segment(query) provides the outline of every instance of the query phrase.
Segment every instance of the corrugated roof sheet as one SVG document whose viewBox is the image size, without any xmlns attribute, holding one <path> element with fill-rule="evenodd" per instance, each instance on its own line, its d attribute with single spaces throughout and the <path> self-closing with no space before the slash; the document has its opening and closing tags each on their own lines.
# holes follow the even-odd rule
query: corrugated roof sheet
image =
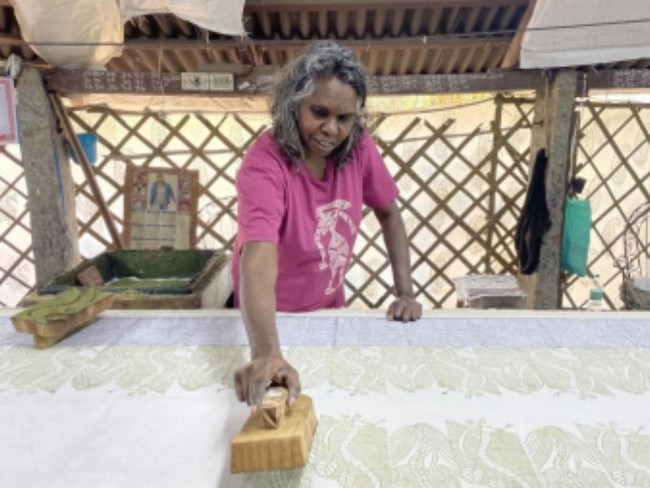
<svg viewBox="0 0 650 488">
<path fill-rule="evenodd" d="M 210 70 L 225 63 L 242 67 L 282 65 L 296 56 L 313 39 L 334 39 L 352 47 L 372 75 L 446 74 L 484 73 L 501 67 L 507 52 L 525 22 L 526 12 L 532 0 L 456 0 L 404 1 L 358 0 L 354 2 L 301 0 L 248 0 L 244 10 L 244 24 L 249 36 L 245 38 L 235 38 L 206 31 L 172 15 L 150 15 L 129 20 L 125 26 L 125 47 L 121 56 L 110 60 L 106 68 L 113 71 L 160 72 L 174 73 Z M 12 53 L 19 55 L 27 64 L 46 65 L 22 39 L 12 8 L 7 0 L 0 0 L 0 59 L 6 59 Z M 601 68 L 647 68 L 650 61 L 643 59 L 612 64 Z"/>
</svg>

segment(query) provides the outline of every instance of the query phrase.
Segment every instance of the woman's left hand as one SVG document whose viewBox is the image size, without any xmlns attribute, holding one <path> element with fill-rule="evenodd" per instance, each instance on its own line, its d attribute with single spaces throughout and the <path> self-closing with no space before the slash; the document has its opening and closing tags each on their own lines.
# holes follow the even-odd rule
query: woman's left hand
<svg viewBox="0 0 650 488">
<path fill-rule="evenodd" d="M 398 297 L 389 307 L 386 315 L 387 319 L 393 321 L 393 320 L 406 322 L 418 320 L 422 315 L 422 305 L 416 301 L 414 297 Z"/>
</svg>

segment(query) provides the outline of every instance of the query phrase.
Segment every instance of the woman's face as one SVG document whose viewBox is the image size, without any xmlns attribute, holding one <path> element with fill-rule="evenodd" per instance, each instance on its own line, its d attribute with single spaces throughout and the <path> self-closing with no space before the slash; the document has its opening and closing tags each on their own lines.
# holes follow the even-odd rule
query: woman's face
<svg viewBox="0 0 650 488">
<path fill-rule="evenodd" d="M 298 127 L 307 160 L 319 160 L 325 158 L 351 134 L 357 115 L 357 94 L 353 87 L 340 81 L 337 77 L 319 81 L 313 94 L 305 99 L 300 104 L 298 114 Z"/>
</svg>

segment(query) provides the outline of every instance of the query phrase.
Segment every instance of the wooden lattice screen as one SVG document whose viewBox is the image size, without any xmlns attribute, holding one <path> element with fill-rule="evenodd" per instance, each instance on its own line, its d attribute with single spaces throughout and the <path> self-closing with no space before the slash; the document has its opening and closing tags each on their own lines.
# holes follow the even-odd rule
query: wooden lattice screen
<svg viewBox="0 0 650 488">
<path fill-rule="evenodd" d="M 231 248 L 236 227 L 234 177 L 243 152 L 265 127 L 266 117 L 249 117 L 247 121 L 237 115 L 163 114 L 154 112 L 120 113 L 108 109 L 96 111 L 74 110 L 69 113 L 78 131 L 98 133 L 101 157 L 97 162 L 95 174 L 109 209 L 119 227 L 123 226 L 124 205 L 122 188 L 127 165 L 199 170 L 201 188 L 198 205 L 199 211 L 197 243 L 200 248 Z M 76 184 L 80 234 L 80 250 L 83 257 L 93 256 L 111 245 L 111 241 L 91 194 L 90 186 L 79 169 L 73 167 L 73 176 Z"/>
<path fill-rule="evenodd" d="M 514 229 L 525 192 L 527 177 L 527 150 L 517 151 L 510 142 L 520 132 L 530 132 L 524 116 L 505 129 L 501 127 L 502 110 L 497 104 L 497 118 L 490 129 L 484 130 L 481 124 L 464 128 L 446 112 L 437 117 L 412 117 L 408 120 L 397 120 L 393 117 L 382 117 L 376 124 L 376 141 L 400 188 L 400 202 L 411 248 L 413 275 L 418 295 L 427 307 L 454 307 L 456 302 L 454 278 L 468 274 L 483 273 L 516 273 L 516 258 L 513 245 Z M 349 301 L 352 306 L 357 302 L 369 307 L 386 306 L 390 296 L 390 269 L 383 252 L 380 231 L 373 219 L 366 219 L 360 234 L 353 265 L 348 277 Z"/>
<path fill-rule="evenodd" d="M 485 102 L 477 106 L 409 114 L 376 116 L 372 129 L 380 149 L 401 190 L 400 201 L 410 241 L 414 281 L 425 308 L 455 306 L 454 277 L 472 273 L 517 273 L 517 261 L 513 243 L 514 230 L 526 193 L 533 108 L 533 100 L 498 96 L 495 103 Z M 99 157 L 93 172 L 119 231 L 123 225 L 124 206 L 122 189 L 126 165 L 191 169 L 199 170 L 200 187 L 197 243 L 200 248 L 232 248 L 236 229 L 235 174 L 246 148 L 268 124 L 267 115 L 245 114 L 206 114 L 137 112 L 125 113 L 103 107 L 69 110 L 74 127 L 81 132 L 96 132 L 99 137 Z M 582 127 L 578 143 L 576 173 L 589 181 L 583 194 L 593 202 L 594 222 L 589 270 L 604 277 L 608 305 L 619 308 L 620 270 L 614 266 L 614 259 L 622 254 L 621 239 L 626 216 L 648 198 L 648 135 L 645 129 L 650 112 L 646 106 L 585 104 L 581 109 Z M 0 175 L 0 306 L 14 306 L 34 284 L 25 184 L 19 157 L 5 149 L 0 155 L 4 166 L 12 169 Z M 367 213 L 360 231 L 352 267 L 346 281 L 350 307 L 386 307 L 392 280 L 375 218 Z M 80 167 L 72 166 L 76 188 L 81 256 L 92 257 L 111 246 L 111 239 Z M 584 306 L 589 280 L 567 275 L 564 285 L 564 306 L 571 308 Z"/>
<path fill-rule="evenodd" d="M 650 134 L 647 129 L 650 125 L 650 106 L 641 104 L 584 102 L 578 105 L 580 126 L 576 143 L 576 153 L 571 175 L 586 179 L 586 184 L 579 198 L 589 199 L 592 209 L 592 229 L 586 278 L 567 273 L 563 277 L 562 308 L 583 308 L 586 304 L 592 276 L 600 275 L 605 291 L 606 308 L 617 309 L 622 307 L 620 288 L 624 275 L 620 266 L 624 260 L 623 234 L 634 211 L 650 200 Z M 534 101 L 520 98 L 507 98 L 502 101 L 509 106 L 515 106 L 522 116 L 529 114 Z"/>
<path fill-rule="evenodd" d="M 21 162 L 19 148 L 15 145 L 0 146 L 0 213 L 0 307 L 14 307 L 32 289 L 35 283 L 35 277 L 30 223 L 29 218 L 26 182 Z"/>
<path fill-rule="evenodd" d="M 512 243 L 514 228 L 526 187 L 530 111 L 503 115 L 498 103 L 495 117 L 494 105 L 486 102 L 491 128 L 479 122 L 472 126 L 450 117 L 452 110 L 417 116 L 383 116 L 375 118 L 373 130 L 380 149 L 400 188 L 400 201 L 407 226 L 413 259 L 414 279 L 418 293 L 426 308 L 455 306 L 454 277 L 472 273 L 516 273 L 516 259 Z M 120 188 L 126 164 L 173 167 L 199 170 L 201 184 L 198 247 L 231 248 L 236 228 L 234 176 L 243 152 L 264 128 L 267 121 L 262 117 L 251 123 L 242 116 L 170 114 L 163 118 L 157 113 L 119 113 L 104 109 L 91 111 L 72 110 L 71 117 L 79 130 L 98 133 L 106 153 L 97 166 L 97 177 L 105 182 L 107 194 L 103 196 L 120 226 L 123 203 Z M 378 225 L 373 216 L 367 211 L 359 233 L 352 266 L 346 280 L 348 305 L 361 308 L 387 306 L 392 279 Z M 81 172 L 75 172 L 79 191 L 81 250 L 83 255 L 94 255 L 110 244 Z"/>
<path fill-rule="evenodd" d="M 581 124 L 577 149 L 575 174 L 588 180 L 582 195 L 590 200 L 592 208 L 592 227 L 588 269 L 591 274 L 599 274 L 604 285 L 607 305 L 611 308 L 621 308 L 620 294 L 623 272 L 615 263 L 624 255 L 624 242 L 622 237 L 630 218 L 636 209 L 650 200 L 650 135 L 648 131 L 650 124 L 650 105 L 599 103 L 590 102 L 580 108 Z M 567 282 L 568 293 L 564 294 L 566 307 L 580 306 L 586 302 L 588 280 L 581 280 L 571 276 Z"/>
</svg>

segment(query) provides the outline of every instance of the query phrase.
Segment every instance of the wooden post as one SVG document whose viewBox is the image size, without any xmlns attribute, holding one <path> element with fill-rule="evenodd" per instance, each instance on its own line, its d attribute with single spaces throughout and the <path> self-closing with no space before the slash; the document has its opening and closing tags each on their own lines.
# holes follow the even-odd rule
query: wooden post
<svg viewBox="0 0 650 488">
<path fill-rule="evenodd" d="M 548 142 L 548 164 L 545 177 L 546 199 L 552 225 L 549 231 L 544 235 L 537 274 L 537 285 L 534 294 L 535 298 L 534 309 L 561 309 L 561 252 L 565 205 L 572 152 L 572 139 L 574 135 L 574 111 L 577 86 L 577 75 L 575 71 L 562 70 L 552 79 L 550 94 L 550 107 L 547 106 L 549 116 L 545 121 L 550 124 Z"/>
<path fill-rule="evenodd" d="M 488 178 L 490 188 L 496 188 L 496 176 L 498 165 L 498 152 L 495 148 L 501 146 L 502 128 L 503 98 L 501 94 L 497 94 L 495 100 L 495 111 L 494 120 L 491 127 L 492 131 L 494 144 L 490 159 L 490 168 Z M 490 191 L 489 200 L 488 204 L 489 214 L 493 220 L 487 228 L 486 241 L 486 249 L 493 249 L 493 240 L 495 225 L 494 220 L 496 204 L 496 196 L 494 191 Z M 492 264 L 492 254 L 486 251 L 484 259 L 484 264 L 483 272 L 488 274 L 493 273 Z"/>
<path fill-rule="evenodd" d="M 45 284 L 64 271 L 70 269 L 79 262 L 78 239 L 76 216 L 74 184 L 72 180 L 69 161 L 65 153 L 62 141 L 58 134 L 56 125 L 39 71 L 33 68 L 25 67 L 19 77 L 17 85 L 22 158 L 27 186 L 36 277 L 37 285 Z"/>
</svg>

